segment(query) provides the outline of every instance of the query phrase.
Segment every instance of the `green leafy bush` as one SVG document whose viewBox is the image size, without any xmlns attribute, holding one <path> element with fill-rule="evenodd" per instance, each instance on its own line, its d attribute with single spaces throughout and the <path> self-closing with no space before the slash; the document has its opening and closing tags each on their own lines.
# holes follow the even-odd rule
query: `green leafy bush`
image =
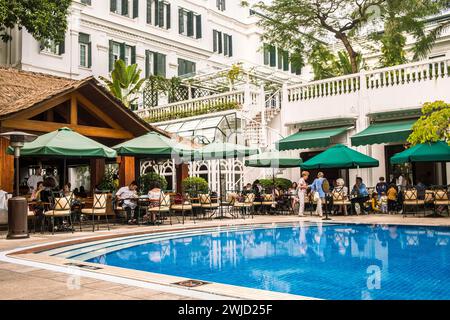
<svg viewBox="0 0 450 320">
<path fill-rule="evenodd" d="M 292 183 L 289 179 L 281 178 L 275 178 L 275 182 L 275 186 L 279 187 L 283 190 L 285 191 L 289 189 L 290 186 L 291 188 Z M 259 179 L 261 186 L 265 189 L 269 189 L 273 187 L 273 182 L 274 180 L 271 178 L 267 179 Z"/>
<path fill-rule="evenodd" d="M 198 177 L 187 177 L 189 178 L 185 178 L 182 182 L 183 191 L 190 194 L 205 193 L 209 192 L 208 191 L 208 183 L 204 178 Z"/>
<path fill-rule="evenodd" d="M 138 178 L 138 182 L 140 187 L 141 192 L 145 194 L 150 190 L 156 186 L 163 190 L 166 190 L 168 185 L 166 179 L 162 176 L 154 172 L 153 172 L 142 175 Z"/>
<path fill-rule="evenodd" d="M 116 187 L 114 183 L 114 178 L 115 170 L 113 169 L 107 169 L 100 183 L 97 187 L 97 189 L 103 191 L 107 191 L 111 192 L 115 191 Z"/>
</svg>

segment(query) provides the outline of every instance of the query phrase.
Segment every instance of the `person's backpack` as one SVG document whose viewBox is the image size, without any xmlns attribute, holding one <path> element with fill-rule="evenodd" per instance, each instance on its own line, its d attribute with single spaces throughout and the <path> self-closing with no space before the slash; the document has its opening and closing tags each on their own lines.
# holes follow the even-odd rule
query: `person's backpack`
<svg viewBox="0 0 450 320">
<path fill-rule="evenodd" d="M 328 193 L 330 190 L 330 185 L 327 179 L 325 177 L 322 182 L 322 190 L 326 193 Z"/>
</svg>

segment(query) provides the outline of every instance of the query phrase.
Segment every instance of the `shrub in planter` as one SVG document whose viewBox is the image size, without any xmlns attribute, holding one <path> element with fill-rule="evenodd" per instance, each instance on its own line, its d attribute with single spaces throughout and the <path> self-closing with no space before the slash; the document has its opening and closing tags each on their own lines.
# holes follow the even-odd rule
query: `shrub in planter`
<svg viewBox="0 0 450 320">
<path fill-rule="evenodd" d="M 140 190 L 143 194 L 147 194 L 149 190 L 151 190 L 155 185 L 156 184 L 160 189 L 165 190 L 166 190 L 167 186 L 167 182 L 165 178 L 162 176 L 154 172 L 152 172 L 140 176 L 138 179 L 138 183 L 140 188 Z"/>
<path fill-rule="evenodd" d="M 187 177 L 189 178 L 185 178 L 182 182 L 183 191 L 190 194 L 205 193 L 209 192 L 208 191 L 208 182 L 204 179 L 200 177 Z"/>
<path fill-rule="evenodd" d="M 289 179 L 281 178 L 275 178 L 275 186 L 279 187 L 284 191 L 288 190 L 292 183 Z M 264 189 L 268 189 L 272 188 L 274 179 L 270 178 L 268 179 L 259 179 L 261 185 Z"/>
<path fill-rule="evenodd" d="M 97 187 L 98 190 L 111 192 L 115 191 L 116 187 L 114 183 L 114 180 L 115 170 L 111 169 L 107 169 L 100 183 Z"/>
</svg>

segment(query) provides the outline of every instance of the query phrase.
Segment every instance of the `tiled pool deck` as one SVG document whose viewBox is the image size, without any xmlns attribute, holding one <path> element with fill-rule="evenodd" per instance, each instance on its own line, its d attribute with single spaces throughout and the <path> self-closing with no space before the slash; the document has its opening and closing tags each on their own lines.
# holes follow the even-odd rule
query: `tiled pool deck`
<svg viewBox="0 0 450 320">
<path fill-rule="evenodd" d="M 170 299 L 207 299 L 211 296 L 205 293 L 192 292 L 191 296 L 187 290 L 178 295 L 176 290 L 161 290 L 134 285 L 129 283 L 120 283 L 79 275 L 74 283 L 73 276 L 62 272 L 52 271 L 34 266 L 24 265 L 0 261 L 0 299 L 85 299 L 89 300 L 102 299 L 112 300 L 139 299 L 165 300 Z M 127 235 L 135 233 L 192 228 L 255 223 L 271 223 L 309 221 L 320 221 L 319 217 L 271 216 L 255 216 L 254 219 L 232 219 L 199 221 L 195 224 L 189 221 L 184 224 L 157 226 L 116 226 L 110 231 L 103 229 L 94 233 L 87 231 L 71 233 L 43 234 L 31 234 L 30 239 L 14 240 L 6 240 L 6 232 L 0 232 L 0 252 L 23 248 L 36 245 L 47 245 L 54 242 L 96 237 Z M 379 215 L 370 215 L 368 216 L 333 216 L 332 222 L 339 222 L 377 224 L 399 224 L 445 226 L 450 226 L 450 218 L 436 218 L 410 217 L 404 218 L 400 215 L 393 216 Z M 212 293 L 216 287 L 220 293 L 229 293 L 230 296 L 236 295 L 242 288 L 229 286 L 223 287 L 219 284 L 212 284 L 208 287 Z M 239 296 L 244 298 L 256 296 L 262 299 L 261 292 L 253 292 L 250 288 L 245 294 L 240 291 Z M 289 298 L 289 296 L 278 296 L 269 294 L 264 298 Z M 34 261 L 45 260 L 45 255 Z M 27 258 L 26 254 L 21 258 Z M 216 296 L 220 298 L 225 296 Z"/>
</svg>

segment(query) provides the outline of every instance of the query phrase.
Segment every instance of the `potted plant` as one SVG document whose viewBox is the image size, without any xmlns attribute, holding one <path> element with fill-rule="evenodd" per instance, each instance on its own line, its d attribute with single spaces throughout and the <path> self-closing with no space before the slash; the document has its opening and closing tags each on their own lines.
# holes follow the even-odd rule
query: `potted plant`
<svg viewBox="0 0 450 320">
<path fill-rule="evenodd" d="M 154 172 L 152 172 L 141 175 L 138 179 L 139 188 L 142 194 L 147 194 L 148 192 L 151 188 L 151 186 L 157 184 L 162 190 L 166 190 L 168 185 L 166 179 L 162 176 Z"/>
<path fill-rule="evenodd" d="M 185 178 L 182 182 L 183 191 L 191 195 L 196 195 L 200 193 L 207 193 L 208 191 L 208 183 L 204 178 L 198 177 L 187 177 L 189 178 Z"/>
</svg>

